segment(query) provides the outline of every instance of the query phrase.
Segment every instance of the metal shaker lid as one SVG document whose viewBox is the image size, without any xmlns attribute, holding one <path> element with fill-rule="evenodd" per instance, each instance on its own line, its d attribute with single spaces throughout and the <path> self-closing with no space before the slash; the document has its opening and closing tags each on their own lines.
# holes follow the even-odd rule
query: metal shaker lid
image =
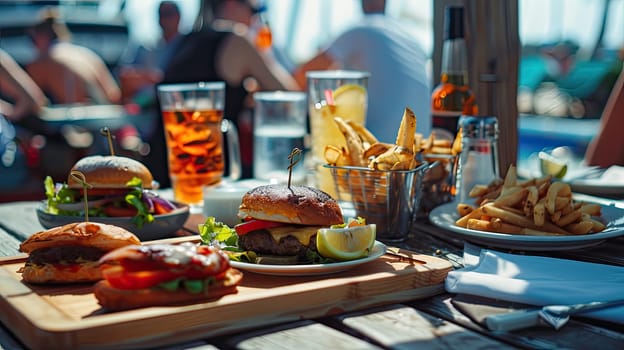
<svg viewBox="0 0 624 350">
<path fill-rule="evenodd" d="M 497 138 L 499 133 L 497 118 L 492 116 L 461 116 L 459 120 L 459 126 L 462 131 L 462 137 L 467 138 Z"/>
</svg>

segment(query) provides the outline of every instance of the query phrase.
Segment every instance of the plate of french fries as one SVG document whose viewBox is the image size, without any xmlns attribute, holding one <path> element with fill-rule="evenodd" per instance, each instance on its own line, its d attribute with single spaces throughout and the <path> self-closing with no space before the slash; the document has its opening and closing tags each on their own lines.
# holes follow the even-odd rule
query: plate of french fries
<svg viewBox="0 0 624 350">
<path fill-rule="evenodd" d="M 607 206 L 575 200 L 571 187 L 567 183 L 553 180 L 551 176 L 538 177 L 525 180 L 519 180 L 516 173 L 516 167 L 511 165 L 504 179 L 497 179 L 488 184 L 475 185 L 471 190 L 470 197 L 475 200 L 470 203 L 451 202 L 432 209 L 429 218 L 433 224 L 459 234 L 468 241 L 489 246 L 509 249 L 543 251 L 577 249 L 596 245 L 607 239 L 624 234 L 624 209 L 613 206 Z"/>
</svg>

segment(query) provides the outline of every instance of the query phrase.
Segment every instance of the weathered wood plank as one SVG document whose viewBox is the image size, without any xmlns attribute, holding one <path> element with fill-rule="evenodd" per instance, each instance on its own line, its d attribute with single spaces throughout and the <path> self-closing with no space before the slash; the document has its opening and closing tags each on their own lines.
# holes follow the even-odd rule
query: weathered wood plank
<svg viewBox="0 0 624 350">
<path fill-rule="evenodd" d="M 228 347 L 245 350 L 260 349 L 288 350 L 294 349 L 381 349 L 381 348 L 345 333 L 339 331 L 323 324 L 311 321 L 302 321 L 297 323 L 284 326 L 271 328 L 254 333 L 231 338 L 227 342 Z"/>
<path fill-rule="evenodd" d="M 24 240 L 34 233 L 44 230 L 37 218 L 36 209 L 39 202 L 27 201 L 29 202 L 16 202 L 0 204 L 0 227 L 14 234 L 19 239 Z"/>
<path fill-rule="evenodd" d="M 19 246 L 21 241 L 17 239 L 12 235 L 0 227 L 0 256 L 11 256 L 19 254 Z"/>
<path fill-rule="evenodd" d="M 395 305 L 383 308 L 379 311 L 369 311 L 341 316 L 343 324 L 378 342 L 384 346 L 393 349 L 469 349 L 501 349 L 509 347 L 504 344 L 454 324 L 404 305 Z"/>
</svg>

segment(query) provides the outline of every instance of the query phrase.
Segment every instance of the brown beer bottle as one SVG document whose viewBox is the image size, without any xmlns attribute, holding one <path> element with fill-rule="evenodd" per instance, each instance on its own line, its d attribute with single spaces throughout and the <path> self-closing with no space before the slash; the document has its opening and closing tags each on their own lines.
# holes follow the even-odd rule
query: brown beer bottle
<svg viewBox="0 0 624 350">
<path fill-rule="evenodd" d="M 468 69 L 466 43 L 464 36 L 464 8 L 460 6 L 448 6 L 445 11 L 444 38 L 442 52 L 441 73 L 439 85 L 435 87 L 432 93 L 432 122 L 433 132 L 440 137 L 444 135 L 452 140 L 457 132 L 458 120 L 461 115 L 478 115 L 478 109 L 475 98 L 468 84 Z"/>
</svg>

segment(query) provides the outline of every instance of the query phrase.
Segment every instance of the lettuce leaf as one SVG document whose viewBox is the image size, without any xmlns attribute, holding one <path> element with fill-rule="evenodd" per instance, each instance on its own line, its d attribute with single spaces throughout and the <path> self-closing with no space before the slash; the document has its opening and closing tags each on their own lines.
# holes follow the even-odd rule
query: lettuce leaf
<svg viewBox="0 0 624 350">
<path fill-rule="evenodd" d="M 221 222 L 217 221 L 215 217 L 207 217 L 205 223 L 199 225 L 199 231 L 202 243 L 205 244 L 219 247 L 227 253 L 231 260 L 243 262 L 256 263 L 257 259 L 257 255 L 252 251 L 243 251 L 238 246 L 238 236 L 235 230 L 226 225 Z"/>
</svg>

